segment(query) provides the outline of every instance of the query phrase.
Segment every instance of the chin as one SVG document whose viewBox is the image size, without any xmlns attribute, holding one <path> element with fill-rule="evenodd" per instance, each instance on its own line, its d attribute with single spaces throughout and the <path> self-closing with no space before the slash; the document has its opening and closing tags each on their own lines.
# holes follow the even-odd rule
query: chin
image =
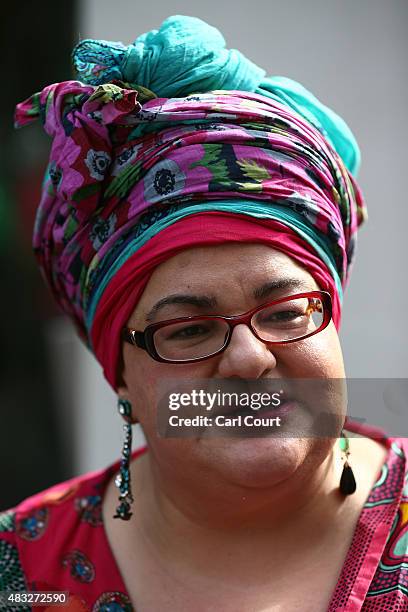
<svg viewBox="0 0 408 612">
<path fill-rule="evenodd" d="M 211 441 L 205 453 L 208 463 L 208 469 L 215 471 L 222 480 L 236 485 L 248 488 L 266 488 L 274 486 L 292 477 L 302 465 L 310 453 L 313 440 L 307 438 L 283 437 L 278 438 L 269 436 L 257 438 L 220 438 Z"/>
</svg>

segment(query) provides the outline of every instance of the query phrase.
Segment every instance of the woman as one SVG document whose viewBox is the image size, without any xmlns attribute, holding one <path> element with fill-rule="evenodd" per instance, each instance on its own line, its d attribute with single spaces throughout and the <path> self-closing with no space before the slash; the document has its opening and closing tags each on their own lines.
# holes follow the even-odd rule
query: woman
<svg viewBox="0 0 408 612">
<path fill-rule="evenodd" d="M 294 429 L 300 422 L 310 430 L 313 415 L 309 405 L 286 396 L 274 413 L 284 422 L 283 435 L 210 435 L 206 425 L 195 435 L 164 436 L 158 431 L 164 380 L 181 389 L 187 379 L 253 385 L 310 379 L 324 382 L 344 379 L 344 366 L 338 338 L 342 297 L 353 256 L 356 230 L 366 213 L 354 176 L 359 164 L 358 147 L 346 124 L 297 83 L 284 78 L 265 78 L 263 71 L 235 51 L 227 51 L 218 31 L 195 18 L 173 17 L 129 46 L 101 41 L 81 41 L 72 55 L 79 80 L 53 85 L 17 107 L 18 126 L 40 116 L 54 141 L 34 234 L 34 250 L 53 293 L 103 367 L 106 378 L 117 392 L 119 414 L 124 418 L 125 441 L 120 462 L 103 471 L 66 482 L 25 501 L 1 516 L 0 543 L 3 591 L 68 591 L 71 610 L 298 610 L 408 610 L 407 553 L 404 541 L 406 443 L 346 421 L 341 395 L 328 394 L 324 405 L 332 425 L 320 435 L 307 435 Z M 130 456 L 131 423 L 140 422 L 148 445 Z M 358 434 L 349 440 L 343 428 Z M 15 599 L 8 609 L 22 609 Z"/>
</svg>

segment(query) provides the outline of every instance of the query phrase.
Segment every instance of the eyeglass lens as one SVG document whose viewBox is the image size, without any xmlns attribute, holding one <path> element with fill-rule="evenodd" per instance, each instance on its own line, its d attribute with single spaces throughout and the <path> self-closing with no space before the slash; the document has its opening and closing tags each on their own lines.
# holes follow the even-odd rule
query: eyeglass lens
<svg viewBox="0 0 408 612">
<path fill-rule="evenodd" d="M 225 345 L 229 332 L 229 323 L 221 319 L 205 319 L 171 323 L 157 330 L 154 335 L 154 343 L 157 353 L 164 359 L 181 361 L 201 358 L 217 352 Z M 318 298 L 303 297 L 292 299 L 265 307 L 254 314 L 251 320 L 252 327 L 261 340 L 268 342 L 282 342 L 290 340 L 300 339 L 318 330 L 323 324 L 325 319 L 323 302 Z"/>
</svg>

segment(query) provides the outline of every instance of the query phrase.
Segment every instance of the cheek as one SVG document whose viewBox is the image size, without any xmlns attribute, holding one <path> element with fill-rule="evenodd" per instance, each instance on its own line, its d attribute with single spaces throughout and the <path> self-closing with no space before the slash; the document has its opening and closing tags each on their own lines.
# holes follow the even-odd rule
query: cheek
<svg viewBox="0 0 408 612">
<path fill-rule="evenodd" d="M 325 377 L 330 378 L 345 378 L 345 373 L 343 355 L 338 334 L 333 322 L 331 322 L 327 329 L 323 332 L 315 336 L 315 347 L 317 352 L 320 357 L 320 366 Z"/>
<path fill-rule="evenodd" d="M 149 436 L 155 434 L 157 429 L 157 413 L 160 402 L 163 398 L 168 398 L 169 388 L 178 381 L 193 379 L 208 378 L 212 376 L 212 369 L 211 360 L 186 365 L 174 364 L 166 364 L 154 361 L 143 351 L 128 352 L 134 348 L 124 346 L 124 360 L 125 366 L 123 375 L 133 409 L 133 414 L 140 422 L 146 435 Z"/>
<path fill-rule="evenodd" d="M 308 431 L 317 436 L 338 437 L 347 409 L 347 388 L 345 382 L 345 375 L 343 357 L 337 332 L 334 325 L 330 324 L 327 329 L 303 342 L 295 343 L 287 367 L 281 373 L 284 378 L 300 380 L 289 383 L 289 387 L 302 405 L 307 416 L 307 421 L 300 421 L 299 432 Z M 311 427 L 310 432 L 307 427 Z"/>
<path fill-rule="evenodd" d="M 282 351 L 281 358 L 285 365 L 285 371 L 283 375 L 289 378 L 293 376 L 299 378 L 344 378 L 345 376 L 343 357 L 338 335 L 333 322 L 322 332 L 302 342 L 292 344 L 290 348 L 290 354 L 285 355 Z"/>
</svg>

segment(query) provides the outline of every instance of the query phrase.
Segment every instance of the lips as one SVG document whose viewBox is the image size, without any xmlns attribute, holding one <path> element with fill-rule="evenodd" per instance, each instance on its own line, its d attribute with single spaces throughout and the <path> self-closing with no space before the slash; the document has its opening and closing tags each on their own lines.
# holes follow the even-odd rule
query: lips
<svg viewBox="0 0 408 612">
<path fill-rule="evenodd" d="M 261 411 L 261 410 L 256 413 L 265 418 L 271 417 L 275 417 L 279 416 L 282 417 L 288 414 L 294 410 L 299 408 L 299 403 L 295 400 L 289 398 L 280 405 L 271 409 L 270 407 L 265 407 L 265 409 Z"/>
<path fill-rule="evenodd" d="M 220 407 L 220 410 L 215 413 L 216 416 L 220 415 L 233 418 L 233 417 L 240 416 L 244 417 L 248 415 L 260 416 L 264 417 L 269 416 L 277 416 L 291 411 L 299 405 L 296 399 L 289 397 L 285 397 L 285 400 L 280 405 L 276 406 L 266 405 L 268 406 L 262 406 L 258 409 L 251 408 L 251 406 L 241 406 L 236 404 L 225 407 Z"/>
</svg>

